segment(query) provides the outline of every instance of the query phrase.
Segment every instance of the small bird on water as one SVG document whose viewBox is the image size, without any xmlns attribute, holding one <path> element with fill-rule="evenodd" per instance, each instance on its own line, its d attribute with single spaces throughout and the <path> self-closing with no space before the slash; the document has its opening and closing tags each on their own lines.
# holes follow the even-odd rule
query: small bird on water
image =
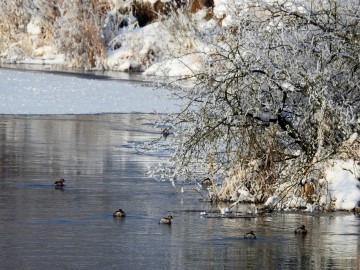
<svg viewBox="0 0 360 270">
<path fill-rule="evenodd" d="M 170 130 L 169 132 L 170 128 L 167 128 L 162 131 L 162 135 L 164 138 L 165 140 L 170 134 Z"/>
<path fill-rule="evenodd" d="M 65 181 L 62 177 L 61 179 L 54 182 L 55 188 L 62 187 L 64 187 L 64 183 Z"/>
<path fill-rule="evenodd" d="M 170 215 L 166 217 L 164 217 L 160 220 L 160 224 L 166 224 L 170 225 L 171 224 L 171 220 L 174 218 Z"/>
<path fill-rule="evenodd" d="M 305 225 L 301 225 L 301 226 L 296 229 L 295 229 L 294 233 L 297 234 L 307 234 L 307 229 L 306 231 Z"/>
<path fill-rule="evenodd" d="M 255 236 L 254 231 L 251 230 L 251 231 L 247 233 L 244 235 L 244 239 L 256 239 L 256 234 Z"/>
<path fill-rule="evenodd" d="M 201 183 L 203 186 L 211 186 L 212 184 L 212 180 L 211 179 L 207 177 L 208 178 L 203 179 Z"/>
<path fill-rule="evenodd" d="M 118 210 L 113 213 L 113 217 L 125 217 L 126 216 L 125 212 L 121 209 Z"/>
</svg>

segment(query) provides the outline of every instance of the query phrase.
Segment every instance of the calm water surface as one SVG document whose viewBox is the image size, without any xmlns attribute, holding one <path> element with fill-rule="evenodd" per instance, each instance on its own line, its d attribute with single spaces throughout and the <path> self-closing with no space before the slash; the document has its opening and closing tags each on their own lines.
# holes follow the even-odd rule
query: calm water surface
<svg viewBox="0 0 360 270">
<path fill-rule="evenodd" d="M 159 131 L 152 126 L 157 116 L 136 114 L 68 116 L 0 116 L 0 269 L 226 269 L 360 269 L 360 218 L 350 214 L 342 213 L 313 214 L 309 213 L 275 213 L 261 217 L 242 219 L 209 219 L 200 216 L 199 211 L 216 210 L 216 206 L 202 202 L 189 186 L 186 193 L 180 193 L 168 183 L 158 182 L 146 176 L 147 168 L 160 160 L 162 155 L 137 153 L 130 146 L 159 137 Z M 310 229 L 305 237 L 293 235 L 293 229 L 304 223 Z M 159 219 L 170 213 L 175 217 L 172 226 L 159 225 Z M 62 190 L 55 190 L 51 183 L 64 176 L 67 186 Z M 244 240 L 241 236 L 252 228 L 259 238 L 255 240 Z M 118 208 L 124 209 L 128 215 L 123 219 L 113 219 L 112 214 Z"/>
</svg>

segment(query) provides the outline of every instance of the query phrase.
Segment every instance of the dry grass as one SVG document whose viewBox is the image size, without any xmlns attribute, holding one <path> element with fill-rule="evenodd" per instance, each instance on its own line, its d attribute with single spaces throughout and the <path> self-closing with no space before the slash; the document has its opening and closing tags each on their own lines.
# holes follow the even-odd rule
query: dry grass
<svg viewBox="0 0 360 270">
<path fill-rule="evenodd" d="M 20 34 L 19 28 L 22 27 L 22 19 L 18 15 L 16 4 L 17 1 L 14 1 L 11 5 L 7 2 L 0 2 L 0 14 L 1 18 L 0 23 L 0 50 L 2 51 L 7 48 L 9 44 L 18 42 L 23 34 Z"/>
<path fill-rule="evenodd" d="M 339 158 L 344 160 L 348 159 L 352 159 L 356 160 L 360 162 L 360 139 L 358 138 L 357 138 L 353 141 L 345 141 L 337 150 L 337 154 Z"/>
<path fill-rule="evenodd" d="M 259 164 L 255 165 L 256 166 L 250 165 L 242 166 L 232 173 L 232 176 L 224 180 L 223 184 L 218 194 L 219 199 L 223 201 L 234 201 L 238 196 L 238 191 L 239 189 L 248 191 L 254 198 L 254 203 L 264 203 L 268 197 L 272 195 L 274 191 L 274 187 L 275 181 L 272 173 L 264 171 L 260 171 L 255 167 Z"/>
<path fill-rule="evenodd" d="M 65 53 L 73 66 L 80 67 L 88 67 L 92 68 L 96 66 L 97 62 L 105 57 L 105 48 L 102 40 L 101 25 L 110 7 L 108 0 L 99 1 L 95 0 L 89 0 L 82 3 L 77 1 L 71 4 L 67 1 L 61 0 L 53 0 L 43 2 L 43 6 L 39 6 L 37 17 L 38 22 L 41 27 L 41 33 L 38 35 L 29 35 L 26 31 L 26 26 L 30 22 L 33 10 L 27 10 L 20 0 L 12 2 L 0 2 L 0 11 L 2 19 L 0 23 L 0 51 L 3 52 L 10 46 L 16 47 L 16 50 L 21 51 L 28 56 L 41 56 L 35 50 L 43 46 L 57 47 L 59 51 Z M 73 11 L 68 9 L 69 5 L 72 5 Z M 55 42 L 55 36 L 58 38 Z M 37 4 L 41 5 L 41 2 Z"/>
</svg>

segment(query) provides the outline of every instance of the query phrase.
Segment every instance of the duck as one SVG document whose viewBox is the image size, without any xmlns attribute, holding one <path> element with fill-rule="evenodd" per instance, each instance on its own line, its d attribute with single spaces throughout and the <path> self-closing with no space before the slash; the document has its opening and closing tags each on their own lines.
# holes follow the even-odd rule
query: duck
<svg viewBox="0 0 360 270">
<path fill-rule="evenodd" d="M 121 209 L 118 210 L 113 213 L 113 217 L 125 217 L 126 216 L 125 212 Z"/>
<path fill-rule="evenodd" d="M 203 186 L 208 186 L 212 185 L 212 183 L 211 179 L 207 177 L 208 178 L 203 179 L 201 183 Z"/>
<path fill-rule="evenodd" d="M 166 224 L 170 225 L 171 223 L 171 219 L 173 219 L 173 216 L 169 215 L 170 216 L 164 217 L 160 220 L 160 224 Z"/>
<path fill-rule="evenodd" d="M 54 184 L 56 188 L 60 187 L 64 187 L 64 183 L 65 181 L 62 177 L 61 179 L 54 182 Z"/>
<path fill-rule="evenodd" d="M 166 128 L 168 129 L 164 129 L 162 132 L 162 136 L 164 137 L 165 140 L 170 134 L 170 130 L 169 132 L 170 128 Z"/>
<path fill-rule="evenodd" d="M 244 239 L 256 239 L 256 234 L 255 236 L 254 231 L 250 230 L 252 231 L 250 231 L 244 235 Z"/>
<path fill-rule="evenodd" d="M 305 225 L 301 225 L 301 226 L 296 229 L 295 229 L 294 233 L 297 234 L 306 234 L 307 232 L 306 227 L 305 229 Z"/>
</svg>

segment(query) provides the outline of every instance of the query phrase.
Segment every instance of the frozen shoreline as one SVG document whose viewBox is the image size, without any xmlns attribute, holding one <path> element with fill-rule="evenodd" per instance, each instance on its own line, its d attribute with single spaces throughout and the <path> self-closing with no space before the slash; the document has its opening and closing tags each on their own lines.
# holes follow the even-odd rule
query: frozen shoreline
<svg viewBox="0 0 360 270">
<path fill-rule="evenodd" d="M 0 63 L 0 70 L 5 70 L 27 72 L 38 73 L 42 73 L 75 77 L 86 79 L 110 80 L 114 80 L 127 82 L 142 83 L 155 83 L 151 80 L 148 80 L 149 77 L 145 77 L 139 72 L 133 72 L 133 73 L 117 71 L 105 70 L 94 70 L 90 71 L 80 70 L 72 68 L 67 69 L 53 65 L 49 64 L 42 64 L 44 65 L 36 64 L 8 64 Z"/>
</svg>

